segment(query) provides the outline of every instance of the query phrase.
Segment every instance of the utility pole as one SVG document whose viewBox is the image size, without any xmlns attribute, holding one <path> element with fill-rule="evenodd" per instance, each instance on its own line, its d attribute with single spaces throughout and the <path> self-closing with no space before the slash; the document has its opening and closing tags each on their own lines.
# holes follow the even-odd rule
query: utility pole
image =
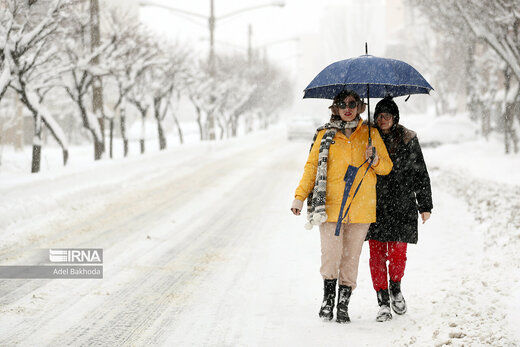
<svg viewBox="0 0 520 347">
<path fill-rule="evenodd" d="M 248 57 L 248 62 L 250 66 L 252 63 L 252 26 L 250 23 L 248 26 L 248 47 L 247 51 Z"/>
<path fill-rule="evenodd" d="M 210 15 L 208 18 L 209 29 L 210 37 L 210 45 L 209 58 L 209 62 L 210 74 L 213 75 L 214 73 L 214 39 L 215 23 L 216 19 L 214 13 L 214 0 L 210 0 Z"/>
<path fill-rule="evenodd" d="M 214 13 L 214 0 L 210 0 L 210 15 L 208 19 L 210 38 L 209 65 L 209 69 L 210 77 L 213 78 L 215 74 L 215 64 L 214 45 L 214 41 L 215 21 L 216 21 Z M 215 129 L 215 125 L 214 114 L 210 113 L 212 114 L 208 114 L 208 140 L 216 140 Z"/>
<path fill-rule="evenodd" d="M 92 102 L 93 108 L 93 112 L 97 117 L 99 124 L 101 135 L 100 139 L 94 139 L 94 159 L 99 160 L 105 150 L 104 131 L 103 106 L 103 96 L 102 81 L 100 77 L 96 76 L 93 80 L 92 86 L 93 90 L 93 98 Z M 99 0 L 90 0 L 90 13 L 91 35 L 91 51 L 93 52 L 100 44 Z M 99 64 L 99 56 L 96 56 L 91 62 L 96 65 Z"/>
</svg>

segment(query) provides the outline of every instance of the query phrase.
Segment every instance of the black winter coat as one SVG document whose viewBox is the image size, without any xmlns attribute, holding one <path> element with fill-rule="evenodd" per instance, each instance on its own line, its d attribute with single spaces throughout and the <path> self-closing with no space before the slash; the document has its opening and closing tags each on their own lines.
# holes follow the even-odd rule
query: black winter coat
<svg viewBox="0 0 520 347">
<path fill-rule="evenodd" d="M 419 142 L 415 133 L 398 124 L 388 134 L 381 134 L 393 163 L 393 170 L 387 176 L 377 176 L 376 190 L 377 194 L 377 212 L 376 223 L 372 223 L 366 238 L 385 242 L 394 241 L 410 243 L 418 243 L 418 212 L 432 212 L 432 201 L 430 180 Z"/>
</svg>

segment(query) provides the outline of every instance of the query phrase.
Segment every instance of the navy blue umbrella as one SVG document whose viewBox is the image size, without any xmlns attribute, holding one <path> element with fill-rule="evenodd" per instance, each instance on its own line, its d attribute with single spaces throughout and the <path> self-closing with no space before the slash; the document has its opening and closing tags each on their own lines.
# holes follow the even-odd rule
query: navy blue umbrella
<svg viewBox="0 0 520 347">
<path fill-rule="evenodd" d="M 340 92 L 347 89 L 354 91 L 364 98 L 371 98 L 369 97 L 381 98 L 388 96 L 396 97 L 398 96 L 416 94 L 428 94 L 433 89 L 417 70 L 410 65 L 400 60 L 376 57 L 369 55 L 363 55 L 359 57 L 343 60 L 331 64 L 321 71 L 310 83 L 304 90 L 304 98 L 319 98 L 332 99 Z"/>
</svg>

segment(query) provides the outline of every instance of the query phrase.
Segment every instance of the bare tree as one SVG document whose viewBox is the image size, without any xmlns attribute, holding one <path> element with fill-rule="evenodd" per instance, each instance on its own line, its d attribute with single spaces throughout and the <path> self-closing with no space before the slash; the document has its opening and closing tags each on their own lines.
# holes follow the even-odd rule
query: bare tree
<svg viewBox="0 0 520 347">
<path fill-rule="evenodd" d="M 101 124 L 95 110 L 89 111 L 87 97 L 94 92 L 93 83 L 109 73 L 105 65 L 99 65 L 100 57 L 103 62 L 113 58 L 116 36 L 105 37 L 103 41 L 92 51 L 89 44 L 91 37 L 90 33 L 91 27 L 88 4 L 80 3 L 73 7 L 68 8 L 66 12 L 66 22 L 62 30 L 63 39 L 58 42 L 62 52 L 62 67 L 58 69 L 60 73 L 60 85 L 66 92 L 76 106 L 84 128 L 91 134 L 94 146 L 94 160 L 101 160 L 104 138 Z M 105 113 L 102 106 L 100 113 Z"/>
<path fill-rule="evenodd" d="M 218 106 L 217 122 L 221 130 L 220 138 L 224 138 L 224 133 L 228 137 L 233 137 L 237 135 L 237 130 L 239 117 L 251 109 L 251 101 L 256 90 L 257 81 L 253 79 L 252 71 L 258 67 L 251 66 L 245 58 L 240 56 L 221 57 L 218 62 L 218 69 L 220 96 Z"/>
<path fill-rule="evenodd" d="M 142 76 L 151 68 L 160 63 L 159 58 L 160 52 L 157 47 L 151 44 L 152 36 L 146 32 L 142 25 L 134 20 L 129 20 L 128 15 L 120 12 L 110 11 L 106 19 L 111 32 L 117 32 L 119 39 L 114 43 L 115 49 L 112 59 L 107 61 L 111 79 L 115 82 L 117 93 L 114 109 L 114 113 L 119 115 L 120 123 L 120 131 L 123 139 L 124 155 L 128 155 L 127 122 L 127 105 L 132 104 L 138 109 L 143 119 L 146 115 L 151 104 L 145 105 L 150 102 L 145 98 L 149 93 L 145 85 L 141 85 L 141 83 L 148 83 L 146 76 Z M 144 139 L 141 140 L 141 151 L 144 152 Z M 140 96 L 140 92 L 146 93 Z"/>
<path fill-rule="evenodd" d="M 188 72 L 187 61 L 187 52 L 180 49 L 179 45 L 168 44 L 165 42 L 159 45 L 161 48 L 161 57 L 163 62 L 150 69 L 151 80 L 151 84 L 147 86 L 150 90 L 152 94 L 154 114 L 157 124 L 160 151 L 165 149 L 167 145 L 164 131 L 162 123 L 171 107 L 172 99 L 174 92 L 182 89 L 183 83 Z M 180 126 L 175 116 L 177 126 L 180 132 Z"/>
<path fill-rule="evenodd" d="M 49 111 L 43 106 L 43 99 L 51 87 L 43 85 L 40 82 L 52 80 L 51 76 L 56 73 L 53 64 L 58 54 L 57 50 L 51 44 L 55 36 L 60 23 L 59 13 L 61 9 L 59 0 L 49 1 L 38 1 L 37 5 L 22 3 L 12 0 L 5 0 L 5 5 L 7 9 L 4 13 L 2 31 L 6 32 L 4 51 L 5 61 L 9 66 L 11 77 L 9 85 L 19 96 L 21 101 L 34 116 L 34 130 L 31 172 L 39 172 L 40 166 L 42 139 L 42 126 L 45 125 L 62 148 L 64 165 L 68 158 L 67 142 L 64 133 Z"/>
<path fill-rule="evenodd" d="M 467 46 L 466 72 L 468 72 L 466 77 L 467 83 L 478 84 L 474 82 L 479 78 L 487 79 L 488 84 L 493 74 L 476 74 L 476 64 L 487 61 L 480 58 L 488 49 L 494 51 L 496 59 L 494 66 L 504 64 L 506 68 L 493 73 L 503 76 L 504 104 L 503 111 L 504 138 L 505 150 L 509 153 L 509 143 L 513 140 L 514 147 L 518 148 L 517 142 L 518 137 L 514 131 L 513 120 L 517 101 L 520 97 L 520 14 L 518 10 L 520 4 L 518 0 L 506 0 L 487 2 L 472 0 L 438 1 L 434 2 L 422 0 L 409 0 L 410 3 L 421 10 L 438 30 L 450 34 L 456 33 L 460 44 Z M 496 100 L 487 99 L 492 95 L 483 95 L 473 87 L 468 87 L 468 104 L 471 113 L 476 112 L 475 105 L 483 105 L 492 103 Z M 487 124 L 488 119 L 483 119 L 483 123 Z M 520 114 L 516 114 L 519 122 L 520 122 Z M 479 45 L 484 47 L 479 49 Z M 487 125 L 482 127 L 487 129 Z"/>
<path fill-rule="evenodd" d="M 189 71 L 186 80 L 186 90 L 189 99 L 195 108 L 196 114 L 196 120 L 199 128 L 200 140 L 203 141 L 209 138 L 207 130 L 205 126 L 207 117 L 204 105 L 206 97 L 205 97 L 209 90 L 211 83 L 212 77 L 210 77 L 208 68 L 204 61 L 199 60 Z"/>
<path fill-rule="evenodd" d="M 288 105 L 288 101 L 291 99 L 292 89 L 281 71 L 268 63 L 249 64 L 245 57 L 235 55 L 215 57 L 216 71 L 210 74 L 205 63 L 201 62 L 194 67 L 186 86 L 190 100 L 195 107 L 201 140 L 211 139 L 209 132 L 214 131 L 211 126 L 211 117 L 215 120 L 220 130 L 219 138 L 236 136 L 240 119 L 245 118 L 247 132 L 253 130 L 253 117 L 258 114 L 265 128 L 275 117 L 276 111 Z"/>
</svg>

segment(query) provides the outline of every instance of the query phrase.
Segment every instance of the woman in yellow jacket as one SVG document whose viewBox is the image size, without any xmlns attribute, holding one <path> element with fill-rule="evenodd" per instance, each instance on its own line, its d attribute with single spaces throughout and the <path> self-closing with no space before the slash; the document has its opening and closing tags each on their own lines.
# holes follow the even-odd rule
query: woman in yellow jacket
<svg viewBox="0 0 520 347">
<path fill-rule="evenodd" d="M 336 320 L 341 323 L 349 322 L 348 305 L 351 293 L 356 286 L 359 258 L 370 223 L 376 222 L 376 175 L 387 175 L 392 169 L 392 164 L 385 146 L 377 130 L 372 128 L 371 135 L 376 155 L 354 199 L 352 197 L 368 166 L 368 162 L 359 168 L 344 209 L 351 204 L 348 215 L 342 222 L 339 236 L 334 236 L 345 186 L 344 176 L 349 165 L 358 167 L 370 157 L 373 147 L 368 145 L 368 127 L 358 115 L 364 111 L 365 106 L 357 93 L 350 91 L 342 91 L 335 97 L 331 107 L 332 113 L 330 122 L 319 128 L 306 163 L 303 176 L 297 188 L 291 210 L 295 215 L 299 215 L 302 209 L 304 200 L 308 198 L 308 228 L 319 224 L 321 244 L 321 274 L 324 280 L 324 299 L 318 316 L 328 320 L 332 320 L 336 293 L 336 285 L 339 279 L 337 314 Z"/>
</svg>

